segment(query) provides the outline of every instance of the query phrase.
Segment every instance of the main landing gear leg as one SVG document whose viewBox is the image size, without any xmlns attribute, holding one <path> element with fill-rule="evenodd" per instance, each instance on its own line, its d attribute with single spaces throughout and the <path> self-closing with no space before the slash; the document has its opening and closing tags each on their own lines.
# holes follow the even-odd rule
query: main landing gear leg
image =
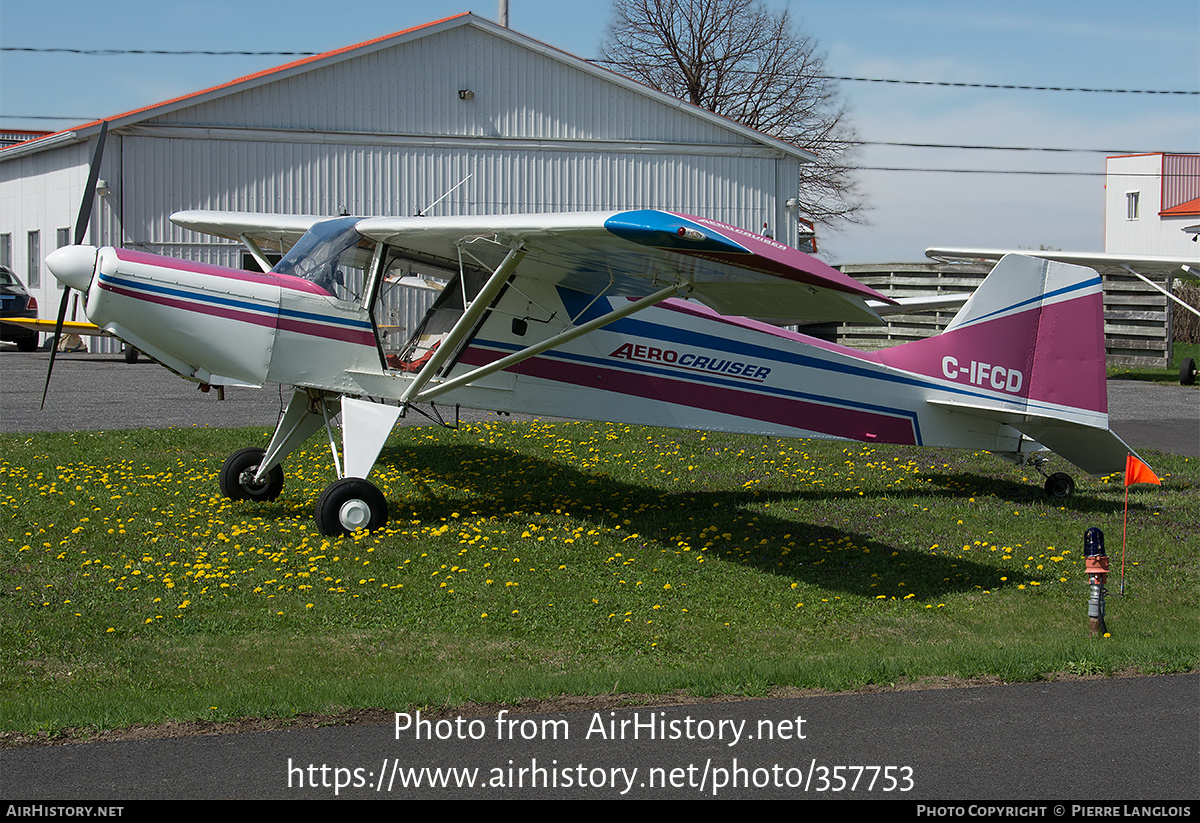
<svg viewBox="0 0 1200 823">
<path fill-rule="evenodd" d="M 338 400 L 337 396 L 327 396 L 296 389 L 284 414 L 280 421 L 266 450 L 259 448 L 242 449 L 230 455 L 219 474 L 219 486 L 223 495 L 233 500 L 272 501 L 278 497 L 283 487 L 284 477 L 282 462 L 288 455 L 323 425 L 330 406 L 337 413 Z"/>
<path fill-rule="evenodd" d="M 296 389 L 265 451 L 257 448 L 242 449 L 229 457 L 221 471 L 219 480 L 222 493 L 233 500 L 274 500 L 283 488 L 282 461 L 319 429 L 326 428 L 338 479 L 327 487 L 317 503 L 316 520 L 319 531 L 326 536 L 345 535 L 361 529 L 376 529 L 386 524 L 388 515 L 387 501 L 381 491 L 366 479 L 400 413 L 400 408 L 303 389 Z M 342 416 L 342 454 L 340 460 L 334 429 L 334 419 L 340 412 Z"/>
<path fill-rule="evenodd" d="M 339 471 L 340 479 L 329 485 L 319 499 L 316 514 L 317 528 L 323 535 L 332 536 L 348 534 L 361 529 L 378 529 L 387 523 L 388 509 L 386 498 L 378 488 L 365 479 L 371 470 L 400 413 L 400 408 L 343 397 L 341 406 L 343 421 L 342 431 L 344 472 Z"/>
</svg>

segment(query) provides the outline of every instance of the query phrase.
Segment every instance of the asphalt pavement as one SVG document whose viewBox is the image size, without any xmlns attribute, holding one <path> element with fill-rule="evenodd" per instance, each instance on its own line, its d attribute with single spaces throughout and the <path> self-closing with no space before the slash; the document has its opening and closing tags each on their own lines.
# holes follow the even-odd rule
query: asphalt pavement
<svg viewBox="0 0 1200 823">
<path fill-rule="evenodd" d="M 116 806 L 135 800 L 225 798 L 383 798 L 894 799 L 920 814 L 916 801 L 958 804 L 932 816 L 1131 816 L 1196 816 L 1200 797 L 1200 674 L 959 688 L 499 716 L 497 711 L 432 718 L 397 716 L 382 724 L 19 748 L 0 751 L 0 800 L 10 814 L 45 814 L 46 804 L 94 802 Z M 58 358 L 44 412 L 39 408 L 48 354 L 0 351 L 0 432 L 26 432 L 184 426 L 273 426 L 286 395 L 278 389 L 230 389 L 221 401 L 149 362 L 127 365 L 119 355 L 64 355 Z M 1110 380 L 1110 424 L 1131 446 L 1200 456 L 1200 390 Z M 463 412 L 465 419 L 495 419 L 491 414 Z"/>
<path fill-rule="evenodd" d="M 880 799 L 955 803 L 946 817 L 982 817 L 975 807 L 1044 808 L 1040 815 L 1009 811 L 1006 816 L 1081 817 L 1071 807 L 1157 806 L 1162 817 L 1200 813 L 1193 805 L 1200 794 L 1200 674 L 842 695 L 541 714 L 486 713 L 435 718 L 402 715 L 377 724 L 150 740 L 35 747 L 0 751 L 0 798 L 6 808 L 13 801 L 93 802 L 116 805 L 128 800 L 199 799 Z"/>
<path fill-rule="evenodd" d="M 143 428 L 200 427 L 222 428 L 256 426 L 272 429 L 291 395 L 291 389 L 271 383 L 262 388 L 232 387 L 225 390 L 223 399 L 218 399 L 217 391 L 202 392 L 197 384 L 183 379 L 144 357 L 130 365 L 121 354 L 57 354 L 48 391 L 46 385 L 49 352 L 20 353 L 8 347 L 0 352 L 0 432 L 85 431 Z M 500 419 L 495 413 L 461 409 L 460 420 Z M 431 420 L 419 414 L 408 414 L 399 425 L 428 425 Z M 442 410 L 453 421 L 455 408 L 449 407 Z M 42 406 L 42 391 L 46 390 L 46 401 Z"/>
</svg>

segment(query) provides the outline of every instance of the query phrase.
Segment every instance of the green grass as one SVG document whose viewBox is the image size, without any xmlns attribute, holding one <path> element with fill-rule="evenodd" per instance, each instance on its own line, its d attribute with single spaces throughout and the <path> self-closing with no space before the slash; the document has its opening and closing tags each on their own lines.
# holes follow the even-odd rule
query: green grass
<svg viewBox="0 0 1200 823">
<path fill-rule="evenodd" d="M 388 709 L 608 693 L 765 694 L 780 687 L 847 689 L 949 676 L 1028 681 L 1064 674 L 1191 671 L 1200 661 L 1200 549 L 1194 518 L 1200 507 L 1200 465 L 1182 456 L 1150 457 L 1165 484 L 1131 489 L 1126 597 L 1118 597 L 1124 489 L 1119 478 L 1079 479 L 1075 498 L 1051 503 L 1039 480 L 989 455 L 687 432 L 614 425 L 534 422 L 396 430 L 374 475 L 392 506 L 388 529 L 334 541 L 317 535 L 311 517 L 316 498 L 333 476 L 328 447 L 314 443 L 288 460 L 284 494 L 273 504 L 231 503 L 218 495 L 216 476 L 228 452 L 267 440 L 263 430 L 181 430 L 4 436 L 0 475 L 0 729 L 27 732 L 184 720 L 279 717 L 373 707 Z M 1090 525 L 1104 529 L 1113 566 L 1105 638 L 1089 635 L 1081 538 Z"/>
</svg>

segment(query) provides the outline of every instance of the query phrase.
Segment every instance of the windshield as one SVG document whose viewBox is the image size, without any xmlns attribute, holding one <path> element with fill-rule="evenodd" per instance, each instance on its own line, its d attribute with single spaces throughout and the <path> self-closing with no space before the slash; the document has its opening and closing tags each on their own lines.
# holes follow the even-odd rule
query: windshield
<svg viewBox="0 0 1200 823">
<path fill-rule="evenodd" d="M 275 273 L 303 277 L 341 300 L 358 300 L 362 294 L 375 243 L 359 235 L 355 228 L 359 218 L 349 217 L 316 223 L 271 270 Z"/>
</svg>

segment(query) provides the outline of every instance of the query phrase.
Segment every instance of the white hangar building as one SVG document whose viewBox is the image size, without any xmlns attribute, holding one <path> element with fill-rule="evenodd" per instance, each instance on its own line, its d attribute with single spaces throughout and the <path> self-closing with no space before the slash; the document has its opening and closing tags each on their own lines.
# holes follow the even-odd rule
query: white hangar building
<svg viewBox="0 0 1200 823">
<path fill-rule="evenodd" d="M 654 90 L 474 15 L 464 14 L 288 64 L 108 119 L 108 131 L 88 241 L 234 267 L 253 265 L 240 245 L 179 229 L 168 220 L 175 210 L 194 209 L 328 215 L 478 214 L 659 208 L 704 216 L 756 231 L 766 226 L 779 241 L 798 246 L 803 234 L 796 207 L 801 166 L 813 158 L 807 152 Z M 37 296 L 43 317 L 54 317 L 61 298 L 57 283 L 42 266 L 42 257 L 70 240 L 102 121 L 0 149 L 0 262 L 10 266 Z"/>
</svg>

